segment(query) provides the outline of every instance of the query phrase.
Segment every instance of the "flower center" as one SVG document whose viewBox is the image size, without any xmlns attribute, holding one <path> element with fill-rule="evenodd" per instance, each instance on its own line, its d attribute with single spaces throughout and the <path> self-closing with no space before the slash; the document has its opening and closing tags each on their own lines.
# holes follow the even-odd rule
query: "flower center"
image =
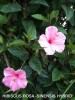
<svg viewBox="0 0 75 100">
<path fill-rule="evenodd" d="M 49 43 L 52 43 L 54 39 L 55 41 L 56 37 L 51 38 L 53 39 L 48 40 Z"/>
<path fill-rule="evenodd" d="M 14 75 L 17 77 L 19 77 L 19 75 L 17 74 Z"/>
<path fill-rule="evenodd" d="M 17 74 L 15 74 L 15 77 L 13 79 L 14 82 L 16 82 L 18 77 L 20 76 Z"/>
<path fill-rule="evenodd" d="M 48 40 L 49 43 L 53 43 L 52 42 L 51 38 L 50 40 Z"/>
</svg>

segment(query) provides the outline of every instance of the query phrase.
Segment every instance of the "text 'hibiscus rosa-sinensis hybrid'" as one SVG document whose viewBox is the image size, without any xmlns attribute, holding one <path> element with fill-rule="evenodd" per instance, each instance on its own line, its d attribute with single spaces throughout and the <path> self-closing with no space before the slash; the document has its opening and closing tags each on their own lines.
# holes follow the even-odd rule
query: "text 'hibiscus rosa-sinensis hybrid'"
<svg viewBox="0 0 75 100">
<path fill-rule="evenodd" d="M 43 33 L 40 37 L 38 41 L 41 47 L 43 47 L 46 53 L 46 55 L 53 55 L 55 52 L 56 51 L 60 53 L 62 53 L 65 48 L 65 43 L 64 45 L 66 38 L 66 37 L 63 33 L 58 31 L 57 27 L 53 26 L 50 26 L 46 28 L 45 33 L 44 35 Z"/>
<path fill-rule="evenodd" d="M 9 87 L 12 91 L 16 91 L 22 88 L 26 88 L 27 84 L 26 74 L 25 71 L 24 71 L 20 69 L 16 70 L 16 72 L 13 68 L 7 67 L 9 68 L 4 69 L 4 76 L 5 76 L 2 81 L 3 82 L 5 86 Z"/>
</svg>

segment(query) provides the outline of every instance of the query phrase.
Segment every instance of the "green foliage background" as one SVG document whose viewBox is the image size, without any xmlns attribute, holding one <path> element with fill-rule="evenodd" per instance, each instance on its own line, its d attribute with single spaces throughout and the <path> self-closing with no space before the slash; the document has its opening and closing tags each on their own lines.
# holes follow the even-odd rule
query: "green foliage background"
<svg viewBox="0 0 75 100">
<path fill-rule="evenodd" d="M 63 100 L 75 100 L 75 52 L 75 0 L 0 0 L 0 96 L 7 93 L 12 94 L 10 93 L 15 94 L 10 91 L 9 92 L 7 87 L 5 87 L 2 83 L 3 74 L 3 70 L 7 67 L 7 65 L 4 58 L 5 53 L 9 61 L 11 68 L 12 66 L 15 70 L 20 68 L 26 71 L 27 75 L 28 83 L 27 88 L 16 92 L 14 93 L 18 94 L 35 94 L 33 95 L 42 94 L 71 94 L 74 96 L 70 99 L 71 98 L 66 98 Z M 56 53 L 52 56 L 46 56 L 46 55 L 44 51 L 40 46 L 37 41 L 40 35 L 45 32 L 45 27 L 52 25 L 56 26 L 59 30 L 65 34 L 67 38 L 66 41 L 66 47 L 63 53 L 59 54 L 60 53 Z M 62 98 L 51 98 L 47 100 L 62 100 Z M 33 98 L 33 100 L 44 100 L 41 98 Z M 26 98 L 21 98 L 24 100 L 29 100 Z M 9 98 L 2 98 L 6 100 Z M 17 100 L 17 98 L 14 98 L 14 100 Z M 20 100 L 19 97 L 18 100 Z"/>
</svg>

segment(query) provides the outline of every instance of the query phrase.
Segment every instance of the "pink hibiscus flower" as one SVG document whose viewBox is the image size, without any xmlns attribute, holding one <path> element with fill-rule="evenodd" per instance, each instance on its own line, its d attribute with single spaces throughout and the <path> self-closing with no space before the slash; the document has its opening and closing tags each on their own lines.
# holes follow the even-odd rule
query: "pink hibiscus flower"
<svg viewBox="0 0 75 100">
<path fill-rule="evenodd" d="M 22 88 L 26 88 L 27 84 L 26 74 L 25 71 L 24 71 L 20 69 L 15 71 L 13 68 L 7 67 L 9 68 L 4 69 L 4 76 L 5 76 L 2 81 L 4 85 L 8 87 L 13 91 L 14 91 L 18 90 Z"/>
<path fill-rule="evenodd" d="M 55 52 L 56 51 L 60 53 L 62 53 L 65 48 L 65 43 L 64 45 L 66 38 L 66 37 L 62 32 L 58 32 L 58 29 L 54 26 L 50 26 L 46 28 L 45 33 L 46 34 L 42 34 L 39 39 L 38 41 L 41 47 L 43 47 L 46 53 L 46 55 L 53 55 Z"/>
</svg>

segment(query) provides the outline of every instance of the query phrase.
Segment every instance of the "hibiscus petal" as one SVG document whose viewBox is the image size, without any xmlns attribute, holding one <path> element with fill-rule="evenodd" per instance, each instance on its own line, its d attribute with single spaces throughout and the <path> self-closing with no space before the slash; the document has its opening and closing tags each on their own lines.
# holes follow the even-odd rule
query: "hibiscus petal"
<svg viewBox="0 0 75 100">
<path fill-rule="evenodd" d="M 53 39 L 53 43 L 56 44 L 64 44 L 65 42 L 66 37 L 62 32 L 58 32 L 57 34 L 56 32 L 56 37 L 54 41 Z"/>
<path fill-rule="evenodd" d="M 45 48 L 44 49 L 46 53 L 46 55 L 53 55 L 55 53 L 55 49 L 52 48 L 52 46 Z"/>
<path fill-rule="evenodd" d="M 25 88 L 26 87 L 28 82 L 27 81 L 26 79 L 18 79 L 17 81 L 20 88 Z"/>
<path fill-rule="evenodd" d="M 26 74 L 25 71 L 24 71 L 20 69 L 16 71 L 15 70 L 15 74 L 19 75 L 19 78 L 26 78 Z"/>
<path fill-rule="evenodd" d="M 52 46 L 57 52 L 62 53 L 65 48 L 65 45 L 63 44 L 59 45 L 52 45 Z"/>
<path fill-rule="evenodd" d="M 39 39 L 38 41 L 41 47 L 49 47 L 50 46 L 47 40 L 46 35 L 42 34 Z"/>
<path fill-rule="evenodd" d="M 65 39 L 66 39 L 66 37 L 62 32 L 58 32 L 57 35 L 62 38 Z"/>
<path fill-rule="evenodd" d="M 20 88 L 16 80 L 14 83 L 10 88 L 13 92 L 19 90 Z"/>
<path fill-rule="evenodd" d="M 4 76 L 13 76 L 14 73 L 15 75 L 15 72 L 13 68 L 7 67 L 9 68 L 5 68 L 4 71 Z"/>
<path fill-rule="evenodd" d="M 50 26 L 46 28 L 45 33 L 48 40 L 52 39 L 51 40 L 56 37 L 55 36 L 55 35 L 58 31 L 58 29 L 54 26 Z"/>
<path fill-rule="evenodd" d="M 5 86 L 10 87 L 10 82 L 11 84 L 12 77 L 4 77 L 2 80 L 2 82 Z"/>
</svg>

